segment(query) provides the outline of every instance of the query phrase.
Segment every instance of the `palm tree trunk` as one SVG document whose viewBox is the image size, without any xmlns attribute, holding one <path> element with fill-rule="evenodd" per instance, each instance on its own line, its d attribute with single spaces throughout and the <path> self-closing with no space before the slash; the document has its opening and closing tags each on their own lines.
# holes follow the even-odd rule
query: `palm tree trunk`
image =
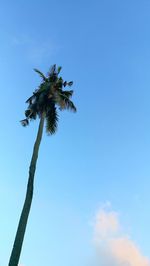
<svg viewBox="0 0 150 266">
<path fill-rule="evenodd" d="M 29 176 L 26 194 L 24 205 L 22 211 L 20 218 L 16 235 L 12 251 L 9 262 L 8 266 L 18 266 L 20 256 L 23 242 L 26 228 L 29 214 L 31 206 L 33 194 L 34 182 L 34 178 L 36 166 L 36 162 L 37 162 L 39 148 L 42 136 L 44 123 L 44 114 L 42 114 L 39 126 L 36 140 L 34 145 L 32 158 L 31 161 L 29 169 Z"/>
</svg>

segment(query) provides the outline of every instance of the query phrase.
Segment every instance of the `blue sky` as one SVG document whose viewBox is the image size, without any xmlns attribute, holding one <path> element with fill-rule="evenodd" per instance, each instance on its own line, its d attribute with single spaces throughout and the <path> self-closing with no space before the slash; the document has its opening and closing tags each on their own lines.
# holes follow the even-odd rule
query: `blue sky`
<svg viewBox="0 0 150 266">
<path fill-rule="evenodd" d="M 33 123 L 26 129 L 22 128 L 18 121 L 24 118 L 25 101 L 39 84 L 40 80 L 32 68 L 38 68 L 46 73 L 51 65 L 55 63 L 63 67 L 62 74 L 66 80 L 74 80 L 74 101 L 78 110 L 77 115 L 66 112 L 60 114 L 59 128 L 56 136 L 48 137 L 44 134 L 39 157 L 36 175 L 34 198 L 20 261 L 20 265 L 25 266 L 57 265 L 66 266 L 97 264 L 103 266 L 110 266 L 109 261 L 103 263 L 102 254 L 95 263 L 95 247 L 93 240 L 96 225 L 94 216 L 99 212 L 103 214 L 106 204 L 109 208 L 104 215 L 105 220 L 113 223 L 119 220 L 123 228 L 123 236 L 128 235 L 139 249 L 141 255 L 150 258 L 149 244 L 150 202 L 149 190 L 150 184 L 150 36 L 150 1 L 129 0 L 121 1 L 117 0 L 71 1 L 51 1 L 45 0 L 9 1 L 5 0 L 0 2 L 0 73 L 1 103 L 0 158 L 1 162 L 0 197 L 1 220 L 0 233 L 0 265 L 7 266 L 19 217 L 24 199 L 28 174 L 28 167 L 37 130 L 38 122 Z M 116 261 L 113 266 L 123 266 L 115 257 Z M 149 265 L 142 262 L 141 266 Z M 115 214 L 109 217 L 109 212 Z M 130 262 L 129 266 L 135 265 Z"/>
</svg>

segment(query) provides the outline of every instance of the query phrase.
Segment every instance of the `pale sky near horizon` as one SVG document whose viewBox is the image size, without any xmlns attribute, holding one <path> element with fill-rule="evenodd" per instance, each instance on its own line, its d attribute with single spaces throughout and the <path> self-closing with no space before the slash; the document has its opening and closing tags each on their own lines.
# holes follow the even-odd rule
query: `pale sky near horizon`
<svg viewBox="0 0 150 266">
<path fill-rule="evenodd" d="M 51 65 L 55 63 L 63 67 L 62 72 L 64 79 L 74 81 L 74 93 L 73 100 L 78 110 L 76 114 L 66 112 L 60 113 L 58 131 L 55 136 L 47 137 L 45 133 L 41 144 L 37 167 L 33 202 L 20 261 L 20 266 L 84 266 L 150 266 L 150 247 L 149 235 L 150 211 L 150 90 L 150 0 L 128 0 L 124 1 L 114 0 L 74 1 L 22 0 L 6 1 L 0 0 L 0 89 L 1 95 L 0 166 L 1 175 L 0 182 L 0 266 L 7 266 L 25 194 L 28 175 L 28 167 L 37 130 L 38 122 L 31 123 L 30 127 L 22 128 L 19 121 L 24 118 L 25 102 L 40 82 L 40 78 L 32 69 L 37 68 L 46 73 Z"/>
</svg>

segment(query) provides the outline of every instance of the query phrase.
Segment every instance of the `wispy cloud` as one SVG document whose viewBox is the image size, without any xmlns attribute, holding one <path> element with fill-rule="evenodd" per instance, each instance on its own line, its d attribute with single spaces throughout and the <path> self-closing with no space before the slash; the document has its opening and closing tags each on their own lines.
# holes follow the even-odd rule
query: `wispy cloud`
<svg viewBox="0 0 150 266">
<path fill-rule="evenodd" d="M 95 218 L 94 225 L 94 242 L 96 249 L 96 265 L 99 266 L 150 266 L 150 259 L 146 258 L 141 252 L 137 245 L 129 236 L 125 234 L 121 226 L 118 213 L 113 211 L 108 210 L 105 208 L 101 208 L 97 213 Z"/>
</svg>

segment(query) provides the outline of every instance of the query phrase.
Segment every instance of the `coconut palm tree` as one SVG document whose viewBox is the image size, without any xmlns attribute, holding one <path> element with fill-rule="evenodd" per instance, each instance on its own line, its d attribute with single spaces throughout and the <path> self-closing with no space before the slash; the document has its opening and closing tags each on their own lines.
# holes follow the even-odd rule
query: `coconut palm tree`
<svg viewBox="0 0 150 266">
<path fill-rule="evenodd" d="M 36 164 L 38 156 L 39 147 L 41 142 L 43 130 L 44 123 L 46 123 L 46 130 L 49 135 L 53 134 L 57 131 L 58 117 L 58 109 L 63 110 L 67 109 L 76 112 L 76 107 L 70 99 L 73 93 L 73 90 L 64 90 L 64 88 L 68 86 L 71 87 L 73 83 L 72 81 L 70 82 L 64 81 L 63 79 L 59 74 L 61 70 L 61 67 L 57 67 L 54 64 L 46 76 L 40 71 L 36 69 L 34 69 L 40 76 L 42 78 L 42 82 L 38 88 L 38 89 L 33 92 L 33 95 L 25 102 L 29 105 L 25 113 L 25 119 L 21 120 L 21 124 L 26 127 L 31 121 L 36 119 L 36 117 L 40 119 L 38 131 L 36 139 L 33 150 L 33 153 L 29 169 L 29 175 L 26 194 L 24 205 L 22 211 L 19 222 L 13 247 L 9 262 L 9 266 L 18 266 L 20 256 L 27 223 L 33 196 L 34 178 L 36 168 Z"/>
</svg>

